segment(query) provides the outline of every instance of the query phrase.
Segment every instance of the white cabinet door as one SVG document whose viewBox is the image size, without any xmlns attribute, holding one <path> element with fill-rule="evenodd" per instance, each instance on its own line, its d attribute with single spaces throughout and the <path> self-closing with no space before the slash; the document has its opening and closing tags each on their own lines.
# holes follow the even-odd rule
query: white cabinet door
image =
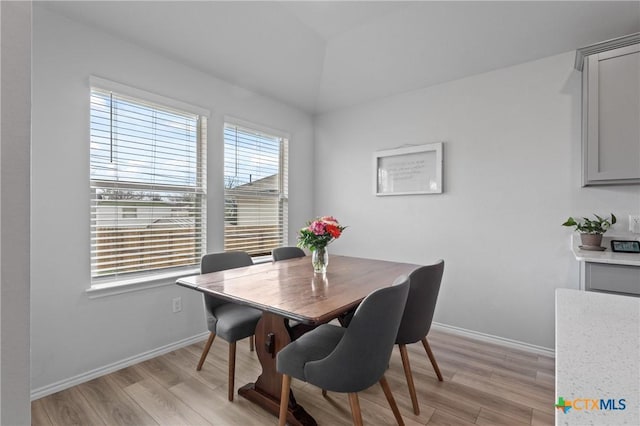
<svg viewBox="0 0 640 426">
<path fill-rule="evenodd" d="M 587 58 L 583 80 L 583 118 L 584 122 L 583 133 L 583 185 L 627 183 L 640 183 L 640 45 L 636 44 L 591 55 Z"/>
</svg>

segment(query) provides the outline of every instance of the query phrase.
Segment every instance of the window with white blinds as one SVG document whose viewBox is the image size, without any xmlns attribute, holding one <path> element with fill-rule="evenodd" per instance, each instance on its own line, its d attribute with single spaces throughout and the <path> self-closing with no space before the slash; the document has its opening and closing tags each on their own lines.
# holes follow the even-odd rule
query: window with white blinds
<svg viewBox="0 0 640 426">
<path fill-rule="evenodd" d="M 92 86 L 90 108 L 91 263 L 92 283 L 99 283 L 105 280 L 131 278 L 164 270 L 197 266 L 206 247 L 206 117 Z"/>
<path fill-rule="evenodd" d="M 252 256 L 270 255 L 273 248 L 281 246 L 287 241 L 288 187 L 288 139 L 244 126 L 226 123 L 224 127 L 224 182 L 225 186 L 224 247 L 225 251 L 239 250 L 248 252 Z"/>
</svg>

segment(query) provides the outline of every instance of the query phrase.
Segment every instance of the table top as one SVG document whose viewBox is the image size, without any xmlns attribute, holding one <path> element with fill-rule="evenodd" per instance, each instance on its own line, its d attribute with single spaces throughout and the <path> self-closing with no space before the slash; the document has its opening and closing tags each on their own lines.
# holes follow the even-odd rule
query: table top
<svg viewBox="0 0 640 426">
<path fill-rule="evenodd" d="M 556 425 L 640 425 L 640 298 L 627 296 L 581 291 L 570 289 L 556 289 L 556 402 L 559 398 L 576 405 L 566 411 L 556 409 Z M 604 400 L 608 409 L 596 409 L 585 403 L 584 399 Z M 624 410 L 621 402 L 624 398 Z"/>
<path fill-rule="evenodd" d="M 360 303 L 371 291 L 391 285 L 399 275 L 409 275 L 419 265 L 353 257 L 332 255 L 326 275 L 314 274 L 310 257 L 299 258 L 276 262 L 258 264 L 250 266 L 177 279 L 177 284 L 219 297 L 233 302 L 257 308 L 308 324 L 317 324 L 327 322 Z"/>
</svg>

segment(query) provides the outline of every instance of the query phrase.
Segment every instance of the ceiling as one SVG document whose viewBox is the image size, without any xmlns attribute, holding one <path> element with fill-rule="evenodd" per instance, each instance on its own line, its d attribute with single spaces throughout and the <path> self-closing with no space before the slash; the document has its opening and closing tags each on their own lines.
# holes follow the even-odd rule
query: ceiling
<svg viewBox="0 0 640 426">
<path fill-rule="evenodd" d="M 640 31 L 640 1 L 499 2 L 363 1 L 221 2 L 217 1 L 179 2 L 142 1 L 138 2 L 74 1 L 70 2 L 49 1 L 36 4 L 186 64 L 231 83 L 244 87 L 314 114 L 350 106 L 376 99 L 568 51 L 594 43 Z"/>
</svg>

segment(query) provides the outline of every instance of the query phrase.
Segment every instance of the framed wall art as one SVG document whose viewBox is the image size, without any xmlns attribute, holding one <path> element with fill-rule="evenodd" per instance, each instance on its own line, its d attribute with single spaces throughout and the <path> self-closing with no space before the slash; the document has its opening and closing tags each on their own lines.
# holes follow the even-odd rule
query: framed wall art
<svg viewBox="0 0 640 426">
<path fill-rule="evenodd" d="M 442 183 L 443 143 L 436 143 L 385 150 L 375 152 L 373 157 L 375 174 L 374 179 L 374 192 L 376 196 L 422 194 L 438 194 L 443 192 Z"/>
</svg>

